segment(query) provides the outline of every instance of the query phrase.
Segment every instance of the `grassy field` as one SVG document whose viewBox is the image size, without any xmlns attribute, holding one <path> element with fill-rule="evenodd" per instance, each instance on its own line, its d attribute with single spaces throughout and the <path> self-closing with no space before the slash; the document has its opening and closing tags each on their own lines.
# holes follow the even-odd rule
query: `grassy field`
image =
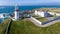
<svg viewBox="0 0 60 34">
<path fill-rule="evenodd" d="M 60 8 L 41 8 L 38 10 L 48 10 L 49 12 L 60 13 Z"/>
<path fill-rule="evenodd" d="M 32 16 L 32 17 L 36 18 L 40 18 L 40 16 L 36 15 Z"/>
<path fill-rule="evenodd" d="M 4 21 L 5 22 L 0 23 L 0 34 L 5 34 L 5 32 L 7 25 L 10 20 L 11 19 L 8 19 Z"/>
<path fill-rule="evenodd" d="M 10 32 L 8 33 L 13 34 L 60 34 L 60 22 L 51 26 L 47 27 L 44 28 L 35 26 L 32 22 L 25 20 L 16 20 L 18 21 L 14 21 L 11 26 Z"/>
<path fill-rule="evenodd" d="M 42 22 L 48 21 L 49 20 L 44 17 L 40 17 L 35 15 L 34 17 L 33 15 L 33 17 Z"/>
</svg>

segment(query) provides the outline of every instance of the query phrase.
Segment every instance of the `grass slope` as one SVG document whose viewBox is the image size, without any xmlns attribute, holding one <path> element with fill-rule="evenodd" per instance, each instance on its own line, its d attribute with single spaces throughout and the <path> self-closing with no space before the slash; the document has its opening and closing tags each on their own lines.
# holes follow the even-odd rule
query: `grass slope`
<svg viewBox="0 0 60 34">
<path fill-rule="evenodd" d="M 32 22 L 25 20 L 18 20 L 13 22 L 10 30 L 10 34 L 60 34 L 60 22 L 51 26 L 47 27 L 44 28 L 35 26 Z"/>
<path fill-rule="evenodd" d="M 10 20 L 11 19 L 8 19 L 4 21 L 5 22 L 0 23 L 0 34 L 5 34 L 5 32 L 7 25 Z"/>
</svg>

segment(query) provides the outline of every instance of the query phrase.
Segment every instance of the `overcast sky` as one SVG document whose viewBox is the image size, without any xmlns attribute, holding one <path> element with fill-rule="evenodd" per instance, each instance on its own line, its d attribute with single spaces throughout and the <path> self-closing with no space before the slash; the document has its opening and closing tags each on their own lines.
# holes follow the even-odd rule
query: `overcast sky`
<svg viewBox="0 0 60 34">
<path fill-rule="evenodd" d="M 14 4 L 23 5 L 54 5 L 52 4 L 58 5 L 56 4 L 60 5 L 60 0 L 0 0 L 0 5 L 16 5 Z"/>
</svg>

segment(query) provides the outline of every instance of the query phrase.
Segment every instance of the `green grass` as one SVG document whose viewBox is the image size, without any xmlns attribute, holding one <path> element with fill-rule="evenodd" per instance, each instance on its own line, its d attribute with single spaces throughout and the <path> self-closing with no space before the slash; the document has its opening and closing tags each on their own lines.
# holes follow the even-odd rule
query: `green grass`
<svg viewBox="0 0 60 34">
<path fill-rule="evenodd" d="M 33 17 L 42 22 L 48 21 L 49 20 L 44 17 L 40 17 L 35 15 L 34 17 L 33 15 Z"/>
<path fill-rule="evenodd" d="M 41 8 L 38 10 L 48 10 L 48 12 L 50 12 L 59 13 L 60 15 L 60 8 Z"/>
<path fill-rule="evenodd" d="M 9 34 L 60 34 L 60 22 L 57 23 L 48 27 L 43 27 L 45 28 L 41 27 L 35 26 L 33 23 L 27 20 L 16 20 L 18 21 L 13 21 L 12 26 L 11 24 L 11 28 Z M 6 20 L 2 23 L 0 25 L 0 34 L 5 34 L 5 30 L 9 21 L 11 20 L 9 19 L 7 20 Z M 60 9 L 60 8 L 58 9 L 56 9 L 52 10 L 54 9 L 51 9 L 47 8 L 49 9 L 45 8 L 45 10 L 50 10 L 48 11 L 55 12 L 54 10 L 59 10 L 57 11 L 56 12 L 59 13 Z M 47 19 L 44 18 L 40 18 L 42 19 L 38 19 L 43 22 L 43 19 L 45 21 Z M 43 8 L 39 10 L 44 10 Z M 37 17 L 37 16 L 36 15 L 36 17 Z"/>
<path fill-rule="evenodd" d="M 36 15 L 32 16 L 32 17 L 36 18 L 40 18 L 40 16 Z"/>
<path fill-rule="evenodd" d="M 44 27 L 39 27 L 35 26 L 32 22 L 25 20 L 17 20 L 19 21 L 15 21 L 13 22 L 9 33 L 12 34 L 60 34 L 60 22 L 51 26 L 43 28 Z"/>
<path fill-rule="evenodd" d="M 49 20 L 43 17 L 40 18 L 35 18 L 38 20 L 42 22 L 45 22 Z"/>
<path fill-rule="evenodd" d="M 8 19 L 4 21 L 5 22 L 0 23 L 0 34 L 5 34 L 5 32 L 7 25 L 10 20 L 11 19 Z"/>
</svg>

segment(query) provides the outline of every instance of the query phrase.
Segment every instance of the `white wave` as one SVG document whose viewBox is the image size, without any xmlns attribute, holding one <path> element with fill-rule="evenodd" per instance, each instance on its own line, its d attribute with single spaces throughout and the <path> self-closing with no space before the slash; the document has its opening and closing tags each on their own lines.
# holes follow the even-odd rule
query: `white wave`
<svg viewBox="0 0 60 34">
<path fill-rule="evenodd" d="M 8 14 L 10 13 L 1 13 L 0 16 L 0 18 L 4 18 L 8 17 Z M 5 15 L 5 16 L 4 17 L 4 15 Z"/>
</svg>

